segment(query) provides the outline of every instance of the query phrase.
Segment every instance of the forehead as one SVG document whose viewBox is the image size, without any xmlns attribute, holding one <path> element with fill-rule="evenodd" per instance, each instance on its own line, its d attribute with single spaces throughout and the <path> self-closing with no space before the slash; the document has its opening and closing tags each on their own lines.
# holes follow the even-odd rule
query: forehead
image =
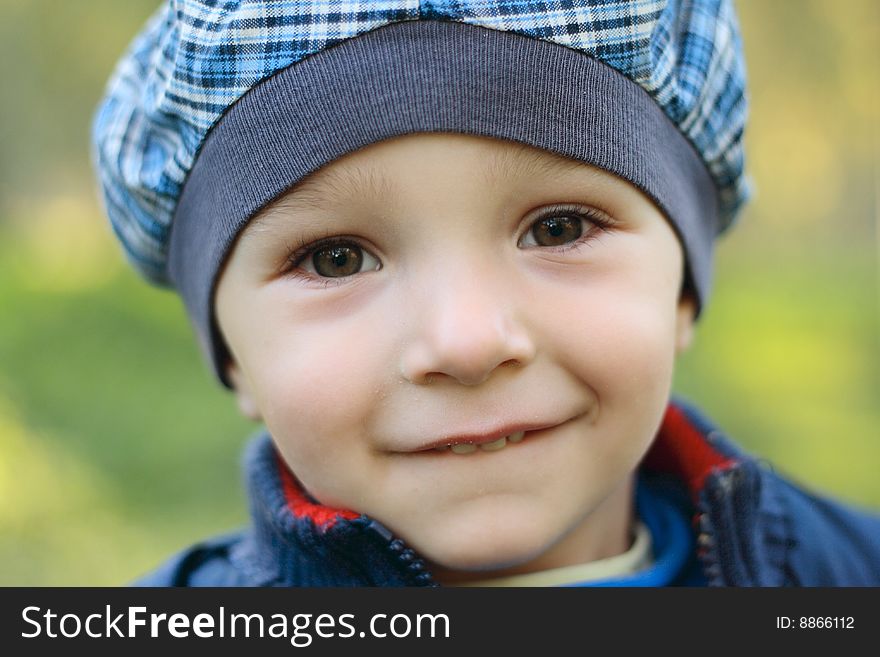
<svg viewBox="0 0 880 657">
<path fill-rule="evenodd" d="M 434 133 L 412 135 L 386 140 L 341 157 L 311 174 L 267 206 L 253 218 L 246 231 L 270 227 L 290 211 L 323 210 L 337 203 L 349 202 L 353 199 L 392 199 L 403 193 L 417 170 L 425 168 L 426 158 L 437 168 L 460 172 L 464 165 L 477 184 L 494 187 L 505 181 L 526 189 L 530 184 L 545 184 L 549 181 L 588 183 L 603 190 L 615 185 L 630 186 L 626 182 L 593 166 L 520 143 L 467 135 Z M 418 179 L 418 187 L 423 188 L 438 184 L 435 178 L 425 176 Z"/>
</svg>

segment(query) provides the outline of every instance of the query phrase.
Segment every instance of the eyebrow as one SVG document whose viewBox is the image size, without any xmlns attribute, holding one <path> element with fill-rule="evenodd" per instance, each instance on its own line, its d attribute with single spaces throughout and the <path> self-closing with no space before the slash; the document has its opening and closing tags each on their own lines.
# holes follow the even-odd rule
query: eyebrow
<svg viewBox="0 0 880 657">
<path fill-rule="evenodd" d="M 485 183 L 492 184 L 501 178 L 510 176 L 528 179 L 559 175 L 590 168 L 585 163 L 547 151 L 541 151 L 528 145 L 517 142 L 508 142 L 513 147 L 497 151 L 492 157 L 488 159 L 483 173 Z"/>
<path fill-rule="evenodd" d="M 349 199 L 353 196 L 370 196 L 376 198 L 392 195 L 396 192 L 394 182 L 380 170 L 368 169 L 355 165 L 350 165 L 343 168 L 332 168 L 321 169 L 300 181 L 292 190 L 293 194 L 288 194 L 288 200 L 298 206 L 311 207 L 323 207 L 327 200 Z"/>
<path fill-rule="evenodd" d="M 328 204 L 356 196 L 370 196 L 377 198 L 395 194 L 393 182 L 380 171 L 368 170 L 358 166 L 349 166 L 344 168 L 321 168 L 306 176 L 259 211 L 249 223 L 244 232 L 252 230 L 272 230 L 274 221 L 288 218 L 286 213 L 292 211 L 317 211 L 326 210 Z"/>
<path fill-rule="evenodd" d="M 325 210 L 329 204 L 354 197 L 393 198 L 396 192 L 395 182 L 380 170 L 351 165 L 342 168 L 326 167 L 311 173 L 269 204 L 252 219 L 245 231 L 273 229 L 273 222 L 290 211 L 316 211 Z M 541 151 L 522 143 L 508 142 L 509 148 L 499 149 L 488 158 L 481 173 L 484 183 L 490 186 L 506 176 L 529 180 L 569 173 L 587 168 L 586 164 L 563 156 Z"/>
</svg>

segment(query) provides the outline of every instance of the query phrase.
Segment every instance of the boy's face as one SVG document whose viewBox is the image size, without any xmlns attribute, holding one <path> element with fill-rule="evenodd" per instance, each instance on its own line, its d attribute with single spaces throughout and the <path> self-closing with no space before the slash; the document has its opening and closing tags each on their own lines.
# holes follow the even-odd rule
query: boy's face
<svg viewBox="0 0 880 657">
<path fill-rule="evenodd" d="M 234 359 L 228 369 L 243 411 L 264 420 L 284 459 L 309 493 L 325 505 L 356 510 L 379 520 L 435 564 L 436 569 L 520 572 L 582 562 L 617 553 L 628 548 L 633 472 L 660 424 L 669 397 L 675 354 L 690 342 L 693 304 L 679 297 L 683 267 L 681 248 L 670 226 L 653 204 L 631 185 L 603 171 L 527 147 L 485 138 L 422 134 L 381 142 L 345 157 L 321 170 L 252 222 L 239 238 L 219 283 L 215 302 L 219 324 Z"/>
</svg>

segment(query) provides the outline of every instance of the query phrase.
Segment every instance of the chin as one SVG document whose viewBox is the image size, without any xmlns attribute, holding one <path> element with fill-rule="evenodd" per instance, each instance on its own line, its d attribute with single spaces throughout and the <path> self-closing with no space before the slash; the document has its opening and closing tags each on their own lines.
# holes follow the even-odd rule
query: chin
<svg viewBox="0 0 880 657">
<path fill-rule="evenodd" d="M 488 530 L 478 531 L 463 535 L 458 535 L 455 540 L 450 540 L 450 535 L 428 537 L 425 546 L 421 548 L 416 541 L 410 543 L 431 563 L 438 578 L 451 580 L 472 578 L 480 579 L 491 576 L 493 573 L 506 574 L 519 571 L 524 572 L 529 571 L 528 564 L 537 559 L 549 549 L 553 542 L 535 532 L 512 531 L 502 532 Z"/>
</svg>

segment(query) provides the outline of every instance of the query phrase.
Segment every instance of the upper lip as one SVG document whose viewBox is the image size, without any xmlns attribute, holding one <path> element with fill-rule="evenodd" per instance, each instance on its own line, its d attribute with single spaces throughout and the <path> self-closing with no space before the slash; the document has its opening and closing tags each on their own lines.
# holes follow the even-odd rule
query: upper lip
<svg viewBox="0 0 880 657">
<path fill-rule="evenodd" d="M 404 451 L 416 452 L 460 444 L 469 444 L 478 445 L 495 441 L 503 437 L 520 432 L 531 432 L 558 426 L 564 422 L 553 421 L 552 422 L 532 423 L 521 422 L 506 424 L 487 431 L 454 433 L 421 445 L 413 449 Z"/>
</svg>

